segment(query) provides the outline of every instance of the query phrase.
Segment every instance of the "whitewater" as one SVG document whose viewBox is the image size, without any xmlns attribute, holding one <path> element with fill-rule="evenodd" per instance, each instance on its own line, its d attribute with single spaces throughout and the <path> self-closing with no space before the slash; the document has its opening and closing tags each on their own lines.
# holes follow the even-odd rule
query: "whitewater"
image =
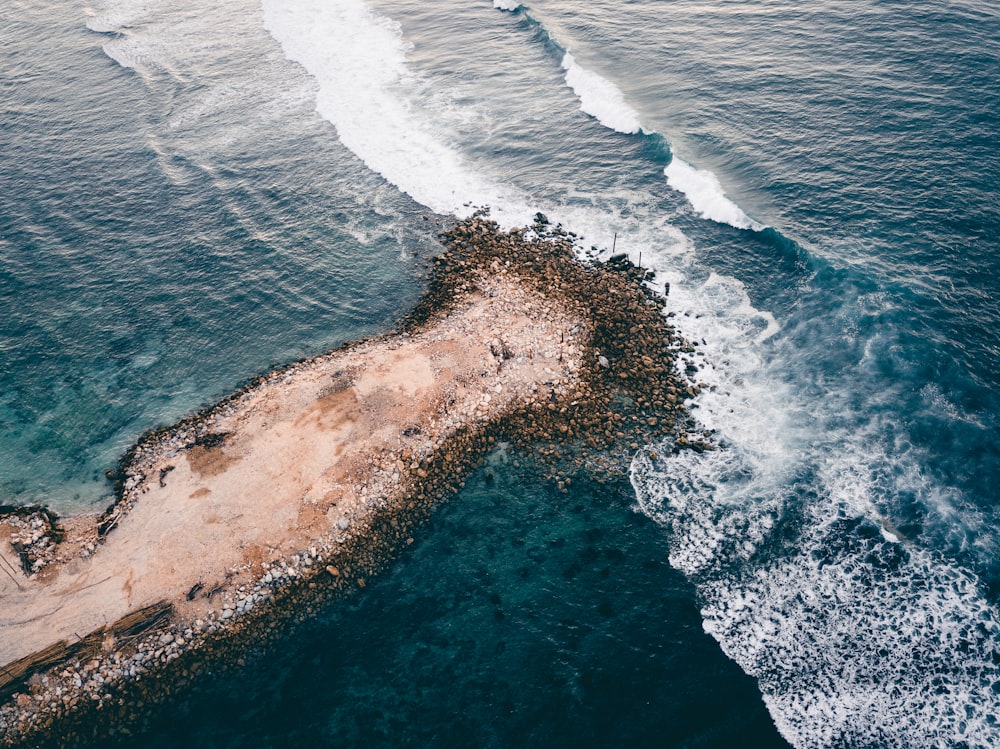
<svg viewBox="0 0 1000 749">
<path fill-rule="evenodd" d="M 996 117 L 997 13 L 976 0 L 936 8 L 830 0 L 809 7 L 792 4 L 594 3 L 501 0 L 428 4 L 414 0 L 240 0 L 224 6 L 186 0 L 94 0 L 77 24 L 100 87 L 60 73 L 57 102 L 79 87 L 78 110 L 94 120 L 40 147 L 29 136 L 45 118 L 36 94 L 10 108 L 11 150 L 1 175 L 13 218 L 0 217 L 2 308 L 0 418 L 6 428 L 0 480 L 19 502 L 62 491 L 66 507 L 99 506 L 102 474 L 141 431 L 179 418 L 272 366 L 384 329 L 420 293 L 420 258 L 436 251 L 439 226 L 484 208 L 505 228 L 530 225 L 539 211 L 572 233 L 581 261 L 622 253 L 653 272 L 649 285 L 667 294 L 666 313 L 691 345 L 678 353 L 680 369 L 701 386 L 689 430 L 717 447 L 703 453 L 650 444 L 629 457 L 634 519 L 663 540 L 661 576 L 683 584 L 699 637 L 746 674 L 750 700 L 793 746 L 1000 747 L 1000 537 L 995 497 L 999 319 L 995 317 Z M 556 661 L 568 671 L 566 719 L 588 726 L 582 708 L 598 675 L 564 665 L 603 612 L 644 604 L 623 593 L 580 619 Z M 418 640 L 446 664 L 474 635 L 424 601 L 445 634 Z M 11 58 L 11 96 L 39 79 L 17 49 Z M 518 650 L 498 618 L 497 651 L 474 667 Z M 291 737 L 306 717 L 290 708 L 273 722 Z M 523 594 L 497 588 L 510 623 Z M 661 647 L 675 649 L 677 620 L 667 613 Z M 563 688 L 541 663 L 538 695 Z M 531 550 L 539 558 L 556 556 L 560 536 Z M 284 675 L 294 684 L 298 666 L 281 664 L 263 682 Z M 497 733 L 493 744 L 531 743 L 530 736 Z M 87 158 L 110 182 L 83 180 Z M 603 559 L 588 536 L 579 557 Z M 47 347 L 68 354 L 38 365 Z M 328 632 L 313 659 L 326 665 Z M 104 125 L 120 109 L 130 124 Z M 262 686 L 260 705 L 281 698 Z M 78 70 L 72 56 L 52 69 Z M 37 12 L 17 0 L 14 16 Z M 19 39 L 40 37 L 13 24 Z M 666 658 L 653 647 L 642 662 Z"/>
<path fill-rule="evenodd" d="M 893 529 L 885 515 L 895 487 L 877 486 L 880 473 L 911 482 L 924 503 L 945 515 L 959 513 L 948 490 L 922 475 L 914 455 L 900 454 L 862 426 L 838 427 L 830 423 L 846 404 L 838 393 L 801 394 L 779 373 L 793 365 L 780 345 L 766 343 L 779 332 L 775 318 L 754 308 L 738 281 L 711 272 L 702 280 L 684 237 L 657 215 L 645 213 L 633 222 L 603 212 L 599 195 L 594 209 L 542 203 L 536 207 L 586 238 L 617 233 L 623 247 L 644 248 L 643 263 L 656 272 L 655 287 L 670 286 L 669 310 L 688 339 L 704 342 L 696 376 L 707 392 L 691 404 L 698 421 L 720 445 L 717 451 L 671 455 L 668 444 L 638 454 L 631 470 L 640 508 L 671 533 L 670 562 L 699 586 L 706 629 L 745 671 L 756 678 L 781 733 L 796 746 L 997 744 L 1000 738 L 995 712 L 1000 673 L 994 656 L 1000 624 L 996 609 L 982 597 L 975 575 Z M 470 203 L 490 207 L 504 226 L 525 224 L 532 206 L 516 197 L 517 189 L 466 165 L 446 132 L 417 114 L 423 85 L 406 70 L 407 46 L 399 26 L 355 0 L 330 6 L 307 0 L 292 4 L 264 1 L 265 24 L 291 60 L 298 62 L 318 81 L 317 111 L 335 126 L 343 143 L 392 183 L 434 211 L 464 216 Z M 613 82 L 580 66 L 567 48 L 559 62 L 582 110 L 615 132 L 653 137 Z M 697 215 L 742 229 L 763 229 L 725 196 L 717 176 L 674 157 L 664 169 L 668 185 L 684 194 Z M 539 24 L 523 6 L 497 5 Z"/>
</svg>

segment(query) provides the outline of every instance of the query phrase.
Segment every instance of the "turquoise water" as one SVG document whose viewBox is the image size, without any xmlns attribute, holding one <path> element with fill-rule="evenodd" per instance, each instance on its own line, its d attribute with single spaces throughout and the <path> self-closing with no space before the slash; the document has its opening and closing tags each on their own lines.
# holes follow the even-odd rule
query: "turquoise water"
<svg viewBox="0 0 1000 749">
<path fill-rule="evenodd" d="M 178 419 L 269 367 L 325 350 L 345 340 L 385 329 L 419 296 L 421 267 L 418 255 L 434 245 L 418 207 L 348 159 L 311 112 L 307 90 L 240 91 L 240 68 L 212 72 L 213 82 L 186 85 L 162 71 L 141 78 L 111 60 L 102 48 L 110 38 L 87 29 L 88 15 L 47 12 L 16 2 L 4 8 L 6 114 L 3 127 L 3 210 L 0 216 L 0 341 L 0 420 L 4 424 L 0 484 L 6 497 L 23 503 L 43 501 L 65 512 L 102 506 L 110 491 L 102 475 L 143 430 Z M 253 55 L 230 63 L 251 66 Z M 331 165 L 328 172 L 316 173 L 317 163 Z"/>
<path fill-rule="evenodd" d="M 723 449 L 631 465 L 631 491 L 574 490 L 569 501 L 590 509 L 566 516 L 526 477 L 504 488 L 542 535 L 593 565 L 609 549 L 657 563 L 634 566 L 604 603 L 567 585 L 538 600 L 540 578 L 508 576 L 497 595 L 556 612 L 539 627 L 506 615 L 520 633 L 552 631 L 553 649 L 478 661 L 455 680 L 473 691 L 447 708 L 470 716 L 452 743 L 543 744 L 563 731 L 590 730 L 585 745 L 733 745 L 729 726 L 748 725 L 760 742 L 812 746 L 994 746 L 1000 743 L 1000 526 L 996 499 L 1000 227 L 996 122 L 1000 121 L 1000 17 L 984 2 L 659 3 L 549 0 L 530 4 L 336 0 L 206 2 L 103 0 L 77 10 L 43 10 L 16 0 L 0 10 L 5 113 L 0 130 L 0 488 L 6 500 L 80 511 L 108 502 L 103 474 L 141 431 L 176 419 L 269 367 L 387 327 L 417 299 L 437 217 L 461 216 L 484 204 L 503 225 L 525 224 L 538 209 L 583 236 L 580 250 L 625 251 L 670 285 L 670 313 L 698 347 L 696 379 L 708 386 L 691 408 Z M 486 605 L 435 618 L 455 639 L 402 623 L 382 636 L 396 644 L 371 674 L 404 674 L 421 643 L 435 643 L 418 679 L 371 689 L 381 697 L 319 687 L 364 666 L 317 653 L 341 626 L 360 632 L 385 625 L 381 612 L 450 565 L 488 569 L 498 543 L 457 542 L 479 519 L 480 496 L 470 490 L 442 512 L 423 544 L 346 612 L 331 612 L 289 664 L 276 657 L 255 665 L 248 694 L 300 688 L 317 691 L 314 722 L 283 698 L 227 703 L 227 716 L 253 707 L 276 746 L 284 729 L 299 743 L 322 740 L 338 725 L 355 745 L 375 735 L 347 727 L 369 715 L 396 715 L 379 734 L 387 745 L 448 728 L 421 728 L 443 689 L 434 673 L 452 673 L 469 638 L 497 638 Z M 602 605 L 638 655 L 619 671 L 569 630 L 603 631 Z M 501 712 L 476 679 L 520 686 L 519 720 L 495 730 Z M 553 670 L 564 679 L 555 691 L 584 712 L 540 711 Z M 189 742 L 224 743 L 203 709 Z M 680 715 L 670 700 L 689 700 L 691 721 L 672 733 L 664 727 Z M 601 529 L 599 546 L 578 529 Z M 577 690 L 569 673 L 592 674 Z"/>
</svg>

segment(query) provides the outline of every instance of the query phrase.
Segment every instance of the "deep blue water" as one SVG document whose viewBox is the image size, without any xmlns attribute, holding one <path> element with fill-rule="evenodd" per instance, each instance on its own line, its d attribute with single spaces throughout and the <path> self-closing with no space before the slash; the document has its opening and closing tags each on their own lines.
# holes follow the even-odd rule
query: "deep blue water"
<svg viewBox="0 0 1000 749">
<path fill-rule="evenodd" d="M 549 744 L 568 731 L 581 744 L 730 746 L 743 725 L 764 745 L 783 737 L 796 746 L 995 746 L 1000 743 L 1000 553 L 997 422 L 1000 387 L 1000 155 L 1000 14 L 989 2 L 636 2 L 426 3 L 398 0 L 97 1 L 83 8 L 44 9 L 15 0 L 0 9 L 4 117 L 0 121 L 0 487 L 3 501 L 46 502 L 67 513 L 103 506 L 109 490 L 101 476 L 142 430 L 177 419 L 269 367 L 390 326 L 420 294 L 423 256 L 434 251 L 434 220 L 488 205 L 502 225 L 522 225 L 538 210 L 584 236 L 580 252 L 626 251 L 670 283 L 670 311 L 697 348 L 698 380 L 709 386 L 691 408 L 723 449 L 653 461 L 640 452 L 631 468 L 633 493 L 574 489 L 567 512 L 529 477 L 465 492 L 438 514 L 422 543 L 366 594 L 322 617 L 289 661 L 274 655 L 253 666 L 245 703 L 222 686 L 226 708 L 199 710 L 188 744 L 253 745 L 252 737 L 219 739 L 226 718 L 252 708 L 271 744 L 322 742 L 332 729 L 348 743 Z M 561 550 L 544 574 L 512 575 L 519 553 L 489 533 L 517 519 Z M 322 648 L 340 632 L 377 632 L 392 647 L 369 661 Z M 500 577 L 494 594 L 538 614 L 493 620 L 481 569 Z M 518 510 L 483 523 L 490 491 Z M 600 569 L 621 571 L 617 586 L 586 577 Z M 468 573 L 449 587 L 426 583 L 454 570 Z M 551 585 L 575 559 L 583 577 Z M 484 642 L 509 642 L 507 653 L 487 658 Z M 455 588 L 482 592 L 449 604 Z M 369 692 L 342 684 L 376 679 Z"/>
<path fill-rule="evenodd" d="M 787 746 L 776 734 L 753 681 L 722 655 L 704 632 L 687 583 L 663 558 L 662 536 L 644 517 L 631 511 L 631 487 L 580 485 L 572 496 L 562 495 L 527 468 L 514 468 L 501 452 L 471 478 L 458 499 L 441 507 L 392 571 L 366 587 L 364 594 L 332 605 L 273 654 L 225 677 L 213 679 L 156 716 L 147 732 L 128 746 L 283 747 L 303 746 L 426 747 Z"/>
</svg>

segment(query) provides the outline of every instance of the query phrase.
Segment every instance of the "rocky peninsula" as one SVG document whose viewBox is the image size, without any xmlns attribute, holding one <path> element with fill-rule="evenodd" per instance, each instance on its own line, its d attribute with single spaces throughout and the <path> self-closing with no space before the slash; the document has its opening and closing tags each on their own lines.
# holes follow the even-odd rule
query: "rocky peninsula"
<svg viewBox="0 0 1000 749">
<path fill-rule="evenodd" d="M 100 516 L 60 518 L 44 508 L 0 507 L 0 690 L 0 746 L 74 745 L 112 739 L 136 721 L 145 705 L 166 698 L 208 671 L 239 660 L 249 643 L 279 645 L 284 632 L 330 598 L 355 591 L 413 542 L 412 531 L 436 503 L 452 495 L 475 464 L 502 441 L 548 462 L 560 488 L 581 465 L 624 469 L 632 452 L 651 441 L 671 436 L 675 449 L 709 449 L 684 411 L 684 400 L 697 392 L 674 368 L 674 353 L 685 347 L 662 312 L 663 300 L 645 287 L 646 273 L 623 257 L 588 265 L 575 259 L 571 237 L 539 215 L 533 227 L 505 233 L 481 214 L 448 229 L 423 300 L 393 331 L 269 373 L 181 423 L 144 434 L 112 473 L 116 501 Z"/>
</svg>

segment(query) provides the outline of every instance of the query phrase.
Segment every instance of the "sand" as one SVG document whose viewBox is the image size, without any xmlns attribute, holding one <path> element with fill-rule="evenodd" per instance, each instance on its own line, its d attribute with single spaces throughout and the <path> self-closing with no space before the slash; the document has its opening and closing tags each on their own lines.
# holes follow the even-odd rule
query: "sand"
<svg viewBox="0 0 1000 749">
<path fill-rule="evenodd" d="M 223 597 L 206 595 L 221 586 L 233 590 L 264 575 L 271 564 L 311 546 L 329 545 L 338 530 L 389 503 L 406 488 L 407 478 L 458 426 L 488 420 L 504 410 L 564 387 L 581 365 L 574 336 L 585 325 L 500 272 L 452 313 L 421 332 L 373 340 L 294 367 L 277 380 L 253 388 L 226 414 L 211 419 L 211 433 L 224 436 L 220 445 L 173 448 L 169 442 L 146 464 L 145 477 L 128 488 L 135 504 L 88 558 L 75 557 L 34 577 L 0 575 L 0 663 L 9 663 L 60 640 L 71 640 L 111 623 L 134 610 L 164 599 L 174 604 L 175 618 L 188 621 L 207 617 Z M 187 598 L 196 584 L 206 593 Z"/>
</svg>

